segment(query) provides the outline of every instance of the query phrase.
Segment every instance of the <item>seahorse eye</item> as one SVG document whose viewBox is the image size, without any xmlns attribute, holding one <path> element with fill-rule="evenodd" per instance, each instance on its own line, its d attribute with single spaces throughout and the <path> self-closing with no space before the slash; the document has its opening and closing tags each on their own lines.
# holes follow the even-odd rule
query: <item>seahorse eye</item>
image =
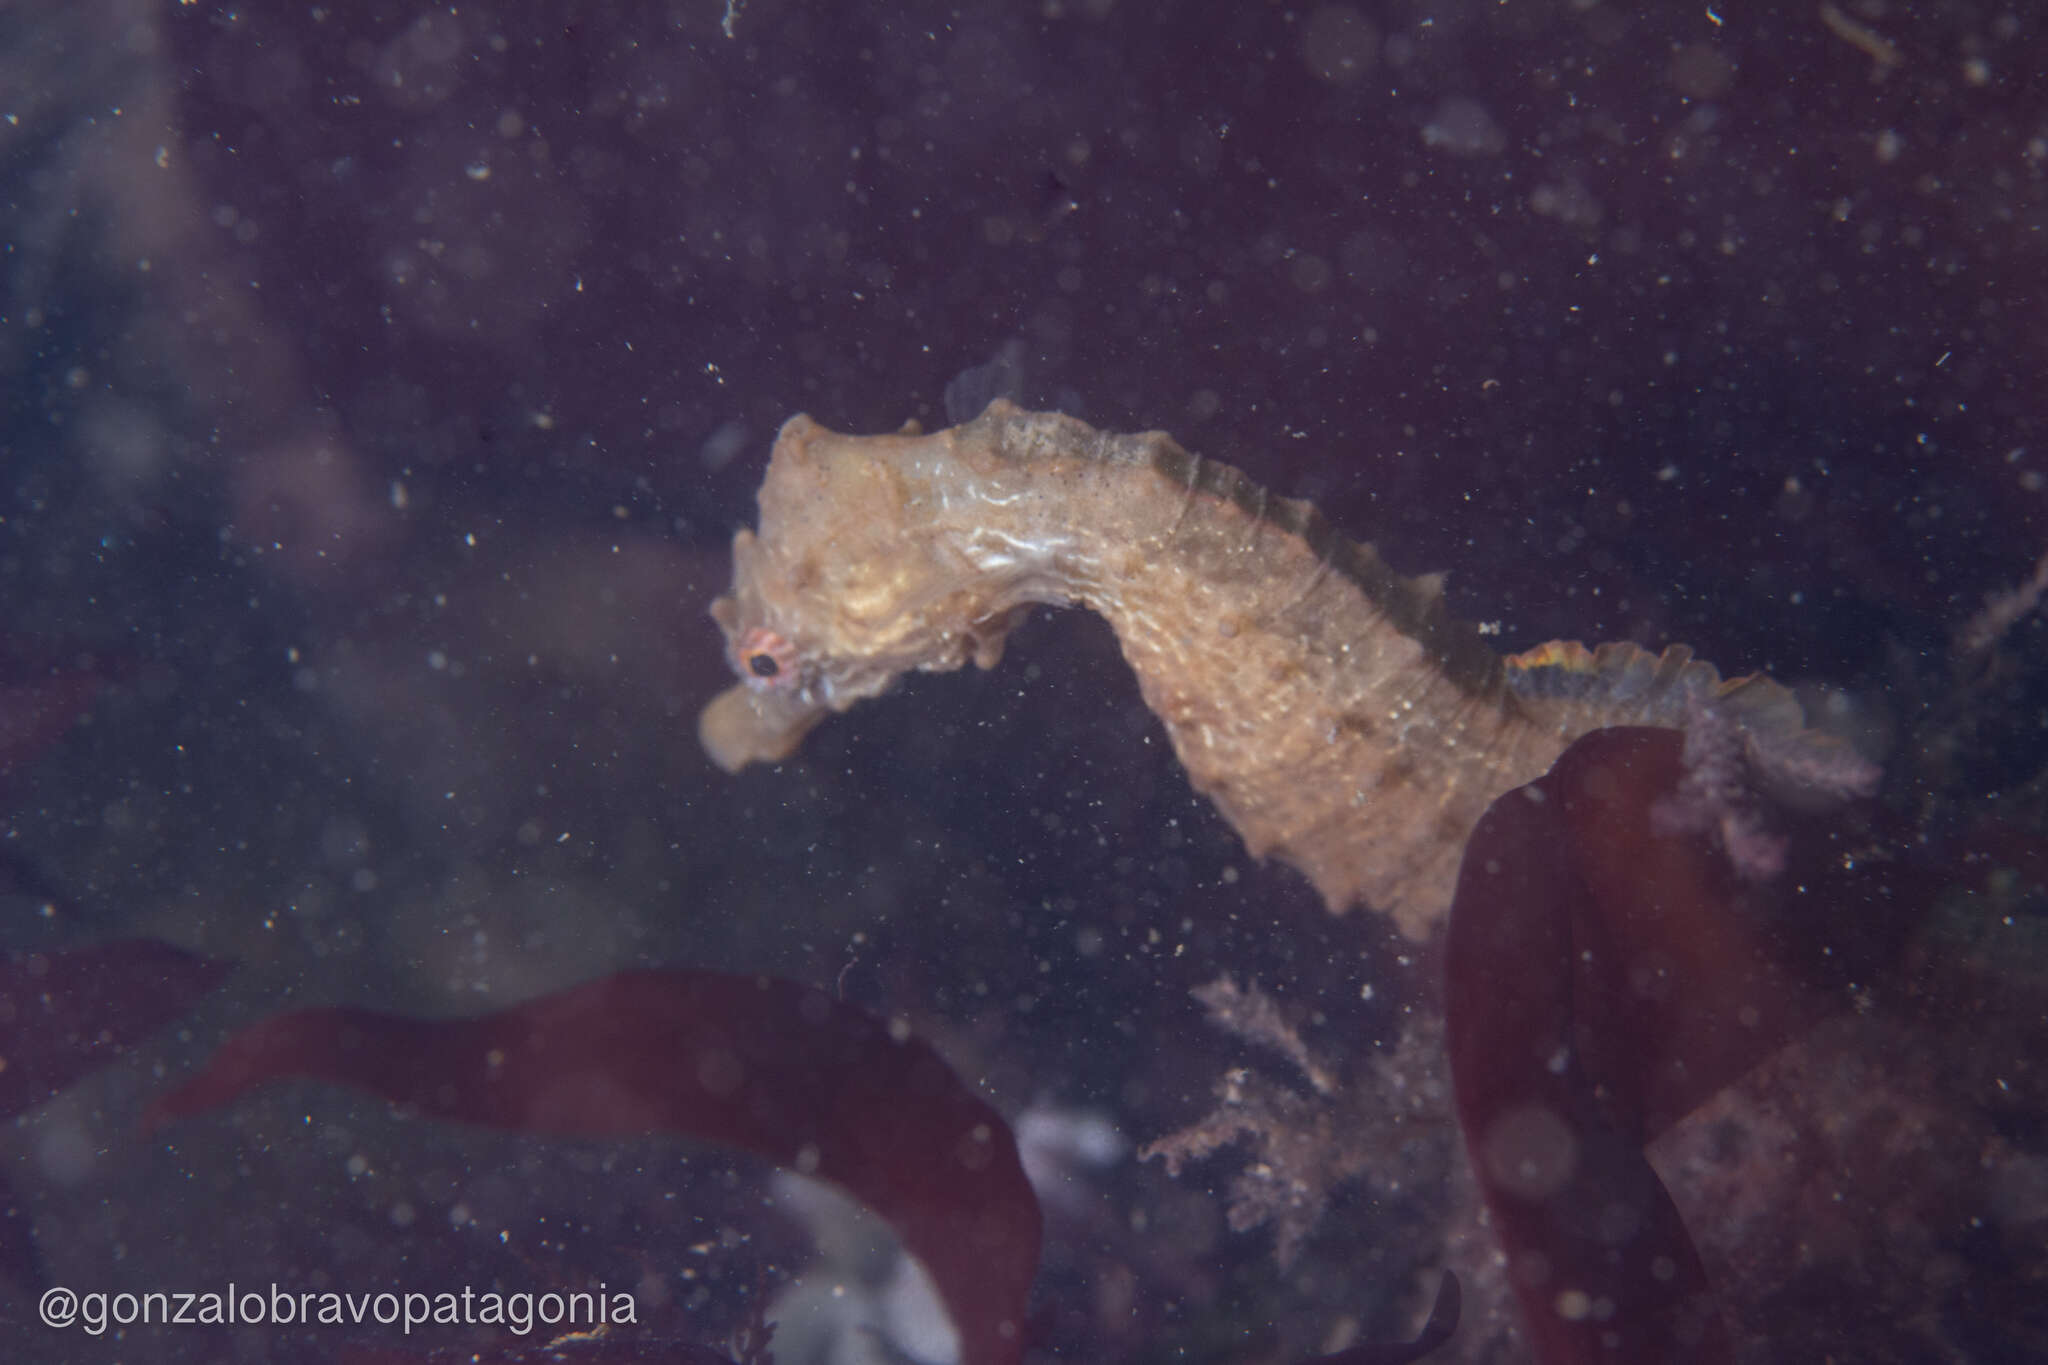
<svg viewBox="0 0 2048 1365">
<path fill-rule="evenodd" d="M 744 632 L 734 643 L 730 657 L 736 671 L 753 687 L 763 690 L 784 690 L 796 686 L 800 680 L 800 662 L 797 650 L 788 640 L 773 630 L 764 626 L 756 626 Z"/>
</svg>

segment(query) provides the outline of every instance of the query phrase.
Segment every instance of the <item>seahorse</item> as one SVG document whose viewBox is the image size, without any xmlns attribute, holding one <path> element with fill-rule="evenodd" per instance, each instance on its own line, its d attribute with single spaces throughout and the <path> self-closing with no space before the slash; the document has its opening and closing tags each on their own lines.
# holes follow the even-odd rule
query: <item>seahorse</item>
<svg viewBox="0 0 2048 1365">
<path fill-rule="evenodd" d="M 1276 857 L 1304 872 L 1334 913 L 1363 903 L 1390 915 L 1409 937 L 1426 938 L 1448 909 L 1466 838 L 1493 799 L 1542 775 L 1574 738 L 1615 724 L 1683 728 L 1705 708 L 1741 727 L 1752 749 L 1852 790 L 1869 786 L 1876 770 L 1835 739 L 1809 728 L 1795 693 L 1761 674 L 1728 680 L 1680 644 L 1653 654 L 1636 645 L 1554 642 L 1505 658 L 1445 609 L 1442 576 L 1402 577 L 1372 547 L 1336 533 L 1308 503 L 1274 496 L 1232 466 L 1189 453 L 1163 432 L 1107 434 L 1063 413 L 1032 413 L 997 399 L 975 420 L 929 434 L 841 435 L 800 414 L 781 427 L 759 495 L 759 528 L 735 533 L 732 589 L 710 606 L 740 680 L 703 708 L 698 731 L 707 753 L 727 771 L 790 756 L 820 719 L 888 691 L 905 672 L 995 666 L 1009 634 L 1033 604 L 1082 605 L 1105 617 L 1194 787 L 1212 799 L 1256 858 Z"/>
</svg>

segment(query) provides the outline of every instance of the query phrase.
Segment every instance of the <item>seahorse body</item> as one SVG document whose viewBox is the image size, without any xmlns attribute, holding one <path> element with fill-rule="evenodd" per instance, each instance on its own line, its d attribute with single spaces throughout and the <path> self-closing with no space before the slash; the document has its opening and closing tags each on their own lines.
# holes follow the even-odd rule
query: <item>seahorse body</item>
<svg viewBox="0 0 2048 1365">
<path fill-rule="evenodd" d="M 798 415 L 781 428 L 759 496 L 760 529 L 735 534 L 733 589 L 711 605 L 741 682 L 706 706 L 698 728 L 707 751 L 727 771 L 788 756 L 823 716 L 885 692 L 904 671 L 995 665 L 1010 631 L 1032 603 L 1085 605 L 1106 617 L 1195 787 L 1214 800 L 1255 856 L 1276 856 L 1305 872 L 1334 912 L 1362 902 L 1389 913 L 1410 936 L 1424 937 L 1448 907 L 1465 839 L 1493 798 L 1542 774 L 1573 739 L 1597 727 L 1631 724 L 1683 727 L 1692 708 L 1714 705 L 1772 748 L 1811 746 L 1836 770 L 1862 763 L 1832 739 L 1808 731 L 1794 694 L 1762 675 L 1728 681 L 1680 645 L 1654 655 L 1631 644 L 1554 643 L 1505 659 L 1444 609 L 1440 578 L 1398 576 L 1371 547 L 1342 538 L 1307 503 L 1273 496 L 1232 467 L 1189 454 L 1164 433 L 1108 434 L 1059 413 L 1029 413 L 999 399 L 975 420 L 940 432 L 848 437 Z"/>
</svg>

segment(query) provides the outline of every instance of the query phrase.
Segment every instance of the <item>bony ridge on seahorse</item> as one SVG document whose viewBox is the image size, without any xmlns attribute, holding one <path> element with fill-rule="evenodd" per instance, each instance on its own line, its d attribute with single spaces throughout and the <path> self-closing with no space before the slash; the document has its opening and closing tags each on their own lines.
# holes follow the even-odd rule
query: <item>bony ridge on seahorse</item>
<svg viewBox="0 0 2048 1365">
<path fill-rule="evenodd" d="M 759 496 L 759 529 L 735 534 L 733 588 L 711 605 L 740 682 L 706 705 L 698 727 L 705 749 L 727 771 L 789 756 L 820 718 L 887 691 L 904 672 L 995 665 L 1010 631 L 1033 603 L 1087 606 L 1106 618 L 1194 786 L 1214 800 L 1256 857 L 1276 856 L 1305 872 L 1334 912 L 1362 902 L 1389 913 L 1409 936 L 1425 937 L 1449 905 L 1465 840 L 1492 799 L 1543 774 L 1573 738 L 1612 724 L 1681 727 L 1704 706 L 1742 726 L 1753 752 L 1795 756 L 1790 765 L 1844 795 L 1873 787 L 1877 770 L 1833 738 L 1811 731 L 1792 692 L 1761 674 L 1727 681 L 1680 645 L 1654 655 L 1634 645 L 1556 642 L 1504 659 L 1444 609 L 1440 576 L 1401 577 L 1371 548 L 1335 533 L 1308 503 L 1272 496 L 1233 467 L 1190 454 L 1163 433 L 1109 434 L 1060 413 L 1031 413 L 999 399 L 973 421 L 930 434 L 840 435 L 800 414 L 781 428 Z"/>
</svg>

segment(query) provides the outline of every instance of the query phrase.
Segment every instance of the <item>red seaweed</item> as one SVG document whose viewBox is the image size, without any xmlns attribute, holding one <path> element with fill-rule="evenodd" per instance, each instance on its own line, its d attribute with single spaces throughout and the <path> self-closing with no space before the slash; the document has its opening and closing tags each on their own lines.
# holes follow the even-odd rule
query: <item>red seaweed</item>
<svg viewBox="0 0 2048 1365">
<path fill-rule="evenodd" d="M 127 1049 L 191 1007 L 226 976 L 232 964 L 192 954 L 163 942 L 138 938 L 52 951 L 16 952 L 0 957 L 0 1119 L 10 1118 L 44 1102 L 69 1085 L 117 1059 Z M 37 1287 L 43 1279 L 27 1218 L 16 1205 L 10 1185 L 0 1179 L 0 1279 Z"/>
<path fill-rule="evenodd" d="M 314 1009 L 266 1019 L 232 1037 L 199 1076 L 152 1106 L 149 1125 L 214 1108 L 270 1080 L 302 1076 L 354 1086 L 426 1115 L 533 1133 L 597 1138 L 671 1132 L 728 1145 L 839 1184 L 886 1219 L 930 1273 L 960 1332 L 963 1365 L 1011 1365 L 1021 1357 L 1025 1304 L 1039 1258 L 1042 1219 L 1006 1122 L 958 1078 L 931 1046 L 813 988 L 766 978 L 674 969 L 625 972 L 476 1018 L 428 1020 L 347 1008 Z"/>
<path fill-rule="evenodd" d="M 90 706 L 104 686 L 127 668 L 126 661 L 80 656 L 78 666 L 66 667 L 53 663 L 54 647 L 17 637 L 0 634 L 0 776 L 43 750 L 64 734 Z"/>
<path fill-rule="evenodd" d="M 1676 1207 L 1642 1151 L 1650 1139 L 1818 1020 L 1828 1005 L 1821 985 L 1851 959 L 1867 959 L 1877 936 L 1847 926 L 1871 899 L 1873 870 L 1851 871 L 1824 825 L 1810 819 L 1789 838 L 1786 874 L 1765 882 L 1741 876 L 1706 832 L 1675 829 L 1654 812 L 1682 778 L 1681 735 L 1667 730 L 1619 729 L 1591 733 L 1568 750 L 1544 779 L 1499 798 L 1474 832 L 1463 865 L 1446 941 L 1448 1043 L 1461 1124 L 1539 1360 L 1549 1365 L 1600 1360 L 1726 1362 L 1733 1350 L 1697 1251 Z"/>
<path fill-rule="evenodd" d="M 342 1365 L 734 1365 L 728 1356 L 697 1343 L 661 1341 L 622 1342 L 580 1338 L 536 1344 L 414 1350 L 385 1346 L 346 1349 L 340 1357 Z"/>
<path fill-rule="evenodd" d="M 223 980 L 233 964 L 203 957 L 155 940 L 133 939 L 48 951 L 14 952 L 0 959 L 0 1116 L 8 1118 L 43 1102 L 87 1074 L 112 1062 L 130 1047 L 188 1009 Z"/>
<path fill-rule="evenodd" d="M 88 709 L 101 690 L 121 671 L 126 661 L 107 661 L 81 655 L 78 667 L 60 667 L 49 661 L 50 648 L 0 633 L 0 778 L 9 777 L 17 766 L 31 760 L 56 743 Z M 68 900 L 18 846 L 0 847 L 0 876 L 12 892 L 67 904 Z"/>
<path fill-rule="evenodd" d="M 42 682 L 0 686 L 0 775 L 9 772 L 17 763 L 43 749 L 70 728 L 90 704 L 105 683 L 96 673 L 74 672 L 54 676 Z"/>
</svg>

